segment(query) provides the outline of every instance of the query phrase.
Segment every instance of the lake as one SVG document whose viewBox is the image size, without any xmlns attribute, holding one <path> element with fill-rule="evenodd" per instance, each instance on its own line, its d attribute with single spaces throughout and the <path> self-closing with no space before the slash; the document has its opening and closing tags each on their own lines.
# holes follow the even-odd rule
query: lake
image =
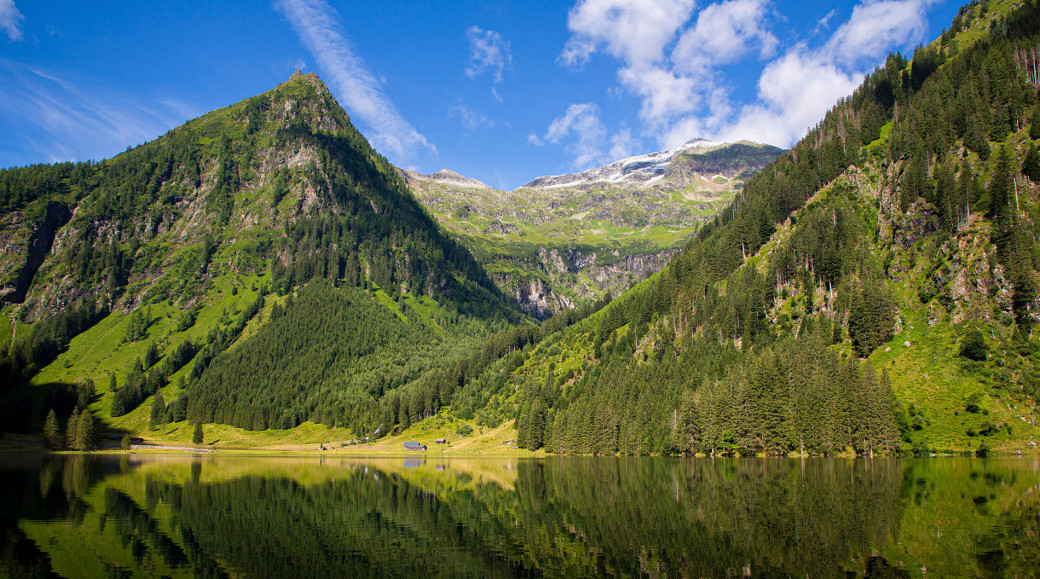
<svg viewBox="0 0 1040 579">
<path fill-rule="evenodd" d="M 1040 472 L 1037 458 L 837 459 L 748 459 L 610 458 L 488 459 L 98 455 L 0 455 L 0 576 L 224 576 L 277 577 L 436 576 L 467 577 L 685 576 L 732 577 L 938 576 L 1029 577 L 1040 573 Z"/>
</svg>

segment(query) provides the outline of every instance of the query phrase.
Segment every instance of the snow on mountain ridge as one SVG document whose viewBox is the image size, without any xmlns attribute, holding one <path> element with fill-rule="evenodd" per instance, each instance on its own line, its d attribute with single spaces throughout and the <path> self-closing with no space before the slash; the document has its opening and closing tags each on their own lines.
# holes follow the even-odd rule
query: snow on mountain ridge
<svg viewBox="0 0 1040 579">
<path fill-rule="evenodd" d="M 650 186 L 663 178 L 669 164 L 677 154 L 693 149 L 707 149 L 720 146 L 720 144 L 706 139 L 695 138 L 675 149 L 639 155 L 618 160 L 605 166 L 576 173 L 538 177 L 521 187 L 546 189 L 596 183 L 622 184 L 638 186 Z"/>
</svg>

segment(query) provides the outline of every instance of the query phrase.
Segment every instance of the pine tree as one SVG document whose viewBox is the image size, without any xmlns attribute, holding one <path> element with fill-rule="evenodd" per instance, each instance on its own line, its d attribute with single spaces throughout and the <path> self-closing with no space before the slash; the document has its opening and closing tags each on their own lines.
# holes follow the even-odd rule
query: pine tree
<svg viewBox="0 0 1040 579">
<path fill-rule="evenodd" d="M 69 418 L 66 426 L 65 447 L 69 449 L 76 449 L 76 441 L 78 430 L 79 415 L 78 410 L 74 408 L 72 413 Z"/>
<path fill-rule="evenodd" d="M 162 394 L 157 392 L 154 397 L 150 417 L 150 426 L 154 429 L 162 425 L 166 411 L 166 406 Z"/>
<path fill-rule="evenodd" d="M 1027 177 L 1035 183 L 1040 183 L 1040 156 L 1035 145 L 1031 145 L 1023 161 L 1022 168 L 1022 174 Z"/>
<path fill-rule="evenodd" d="M 951 233 L 954 229 L 954 221 L 953 199 L 956 193 L 956 182 L 954 177 L 952 168 L 949 162 L 945 162 L 937 166 L 937 179 L 935 193 L 935 203 L 943 230 Z"/>
<path fill-rule="evenodd" d="M 64 439 L 62 435 L 55 412 L 52 408 L 48 413 L 45 420 L 43 432 L 45 447 L 51 450 L 60 450 L 64 448 Z"/>
<path fill-rule="evenodd" d="M 849 333 L 857 353 L 861 357 L 866 357 L 877 347 L 891 338 L 896 310 L 896 305 L 881 280 L 865 280 L 855 298 L 851 307 L 849 317 Z"/>
<path fill-rule="evenodd" d="M 1040 140 L 1040 101 L 1033 108 L 1031 119 L 1031 125 L 1029 133 L 1030 138 L 1034 140 Z"/>
<path fill-rule="evenodd" d="M 97 426 L 94 417 L 88 412 L 84 411 L 80 416 L 77 422 L 75 449 L 83 451 L 95 450 L 97 445 Z"/>
<path fill-rule="evenodd" d="M 93 379 L 87 378 L 77 386 L 77 406 L 80 410 L 84 410 L 92 401 L 95 395 L 95 385 Z"/>
<path fill-rule="evenodd" d="M 964 144 L 970 150 L 978 154 L 983 161 L 988 160 L 991 152 L 990 147 L 977 116 L 974 115 L 970 118 L 968 131 L 964 138 Z"/>
<path fill-rule="evenodd" d="M 1010 207 L 1011 198 L 1009 182 L 1010 178 L 1010 157 L 1007 147 L 1001 147 L 999 151 L 996 165 L 989 184 L 990 204 L 988 216 L 995 221 L 997 230 L 1001 232 L 1007 231 L 1011 214 Z"/>
<path fill-rule="evenodd" d="M 192 440 L 193 444 L 200 445 L 204 443 L 204 438 L 203 427 L 201 422 L 196 422 Z"/>
</svg>

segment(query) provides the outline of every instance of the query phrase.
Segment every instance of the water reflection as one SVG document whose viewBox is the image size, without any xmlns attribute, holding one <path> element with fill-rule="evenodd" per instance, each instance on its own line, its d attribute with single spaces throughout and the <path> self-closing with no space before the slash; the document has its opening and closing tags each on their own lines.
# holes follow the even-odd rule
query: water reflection
<svg viewBox="0 0 1040 579">
<path fill-rule="evenodd" d="M 135 456 L 9 456 L 0 458 L 0 575 L 100 576 L 133 573 L 176 576 L 244 575 L 256 577 L 430 575 L 498 577 L 525 576 L 673 575 L 684 576 L 918 576 L 925 572 L 941 575 L 1030 576 L 1040 564 L 1038 461 L 989 459 L 881 460 L 695 460 L 652 458 L 571 458 L 528 460 L 278 458 Z"/>
</svg>

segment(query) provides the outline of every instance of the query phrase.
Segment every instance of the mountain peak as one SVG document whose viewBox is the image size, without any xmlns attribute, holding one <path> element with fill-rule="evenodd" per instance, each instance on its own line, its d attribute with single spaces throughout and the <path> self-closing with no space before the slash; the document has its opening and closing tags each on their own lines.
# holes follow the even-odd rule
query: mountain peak
<svg viewBox="0 0 1040 579">
<path fill-rule="evenodd" d="M 286 81 L 278 85 L 278 89 L 299 85 L 308 86 L 314 89 L 318 95 L 331 94 L 326 85 L 315 72 L 302 73 L 298 68 L 290 76 Z"/>
<path fill-rule="evenodd" d="M 705 138 L 697 137 L 687 141 L 680 146 L 679 149 L 702 148 L 706 148 L 716 146 L 720 144 Z"/>
<path fill-rule="evenodd" d="M 423 175 L 412 171 L 402 171 L 408 181 L 421 180 L 448 184 L 467 188 L 486 189 L 491 189 L 490 186 L 476 179 L 466 177 L 454 171 L 445 168 L 427 175 Z"/>
<path fill-rule="evenodd" d="M 737 176 L 745 173 L 748 168 L 742 157 L 745 153 L 751 153 L 753 157 L 765 156 L 755 166 L 759 168 L 778 154 L 781 150 L 774 147 L 747 142 L 731 143 L 720 143 L 702 138 L 694 138 L 675 149 L 628 157 L 598 168 L 589 169 L 578 173 L 540 177 L 522 186 L 526 188 L 539 188 L 543 189 L 598 184 L 643 188 L 658 184 L 673 171 L 674 160 L 679 157 L 702 156 L 712 155 L 723 159 L 713 159 L 698 170 L 711 170 L 717 173 L 732 173 Z M 724 160 L 723 166 L 718 163 Z"/>
</svg>

